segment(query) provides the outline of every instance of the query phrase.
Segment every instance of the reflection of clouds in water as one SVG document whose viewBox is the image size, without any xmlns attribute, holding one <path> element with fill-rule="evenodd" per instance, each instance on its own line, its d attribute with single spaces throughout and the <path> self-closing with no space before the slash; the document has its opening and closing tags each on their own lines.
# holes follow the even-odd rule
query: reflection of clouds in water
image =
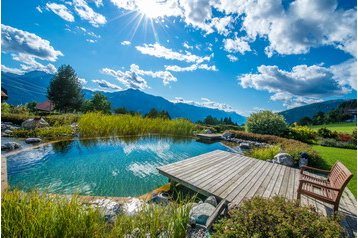
<svg viewBox="0 0 358 238">
<path fill-rule="evenodd" d="M 118 175 L 119 173 L 120 172 L 116 169 L 112 171 L 112 176 L 114 176 L 114 177 Z"/>
<path fill-rule="evenodd" d="M 56 153 L 52 150 L 52 146 L 46 145 L 48 146 L 42 146 L 38 148 L 36 148 L 32 150 L 22 152 L 19 154 L 13 156 L 9 156 L 8 159 L 9 160 L 16 162 L 21 162 L 21 165 L 30 164 L 35 163 L 45 158 L 50 155 Z"/>
<path fill-rule="evenodd" d="M 152 174 L 157 174 L 157 172 L 156 167 L 160 166 L 157 164 L 151 163 L 153 164 L 146 163 L 142 164 L 138 163 L 133 163 L 128 166 L 128 170 L 132 171 L 133 175 L 137 176 L 138 177 L 145 177 Z"/>
<path fill-rule="evenodd" d="M 158 156 L 163 157 L 165 156 L 165 152 L 169 151 L 170 147 L 170 143 L 166 141 L 159 141 L 155 143 L 151 142 L 139 142 L 127 144 L 122 142 L 121 145 L 125 154 L 128 155 L 135 151 L 149 151 L 153 152 L 158 155 Z"/>
</svg>

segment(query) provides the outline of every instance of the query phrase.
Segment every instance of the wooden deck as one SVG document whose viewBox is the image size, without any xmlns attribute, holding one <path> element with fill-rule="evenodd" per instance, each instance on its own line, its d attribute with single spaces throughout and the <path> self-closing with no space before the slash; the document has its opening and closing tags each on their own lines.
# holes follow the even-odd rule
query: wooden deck
<svg viewBox="0 0 358 238">
<path fill-rule="evenodd" d="M 239 205 L 243 200 L 256 196 L 271 197 L 276 195 L 283 196 L 289 199 L 296 199 L 298 183 L 299 170 L 285 166 L 271 163 L 220 150 L 211 152 L 171 164 L 163 166 L 157 168 L 159 173 L 167 177 L 171 180 L 179 183 L 197 192 L 206 196 L 214 195 L 218 200 L 225 199 L 231 203 Z M 339 210 L 344 217 L 342 224 L 350 237 L 356 237 L 357 223 L 357 212 L 356 200 L 350 191 L 346 189 L 343 194 L 341 200 Z M 325 215 L 332 214 L 333 209 L 330 205 L 302 195 L 301 202 L 302 204 L 314 206 L 319 212 Z"/>
</svg>

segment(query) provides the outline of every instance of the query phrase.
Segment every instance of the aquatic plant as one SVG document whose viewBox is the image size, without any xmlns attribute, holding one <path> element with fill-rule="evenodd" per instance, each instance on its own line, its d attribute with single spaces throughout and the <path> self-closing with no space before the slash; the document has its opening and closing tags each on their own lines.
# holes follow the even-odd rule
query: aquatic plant
<svg viewBox="0 0 358 238">
<path fill-rule="evenodd" d="M 135 233 L 139 237 L 144 237 L 149 234 L 153 237 L 157 237 L 161 234 L 165 237 L 169 237 L 178 238 L 185 237 L 186 228 L 189 218 L 190 204 L 190 200 L 182 199 L 174 202 L 170 202 L 166 205 L 148 204 L 141 210 L 135 214 L 119 214 L 114 223 L 107 223 L 99 210 L 92 207 L 83 205 L 80 201 L 79 197 L 75 196 L 68 197 L 51 195 L 34 191 L 26 193 L 16 190 L 12 191 L 6 191 L 2 193 L 2 200 L 1 207 L 2 211 L 1 222 L 2 237 L 110 237 L 123 237 Z"/>
<path fill-rule="evenodd" d="M 100 113 L 87 113 L 82 116 L 79 121 L 80 135 L 83 137 L 99 137 L 110 136 L 133 135 L 158 134 L 165 135 L 170 135 L 187 136 L 192 135 L 194 124 L 185 119 L 178 119 L 170 120 L 159 118 L 146 118 L 136 115 L 107 115 Z"/>
</svg>

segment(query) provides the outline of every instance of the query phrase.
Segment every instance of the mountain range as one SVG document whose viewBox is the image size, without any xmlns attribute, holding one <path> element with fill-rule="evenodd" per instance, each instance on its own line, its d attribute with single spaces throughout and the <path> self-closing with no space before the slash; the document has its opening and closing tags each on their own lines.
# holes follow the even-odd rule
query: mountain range
<svg viewBox="0 0 358 238">
<path fill-rule="evenodd" d="M 301 118 L 305 117 L 309 117 L 311 118 L 319 112 L 323 112 L 325 113 L 333 110 L 339 107 L 343 102 L 348 101 L 353 99 L 338 99 L 336 100 L 330 100 L 322 102 L 310 104 L 294 108 L 280 112 L 278 113 L 280 114 L 284 117 L 289 124 L 299 121 Z"/>
<path fill-rule="evenodd" d="M 138 112 L 145 115 L 150 109 L 154 108 L 167 111 L 172 118 L 187 118 L 194 122 L 199 120 L 203 120 L 206 116 L 210 115 L 217 118 L 231 117 L 233 121 L 239 124 L 243 124 L 246 120 L 245 116 L 240 115 L 235 112 L 229 112 L 217 109 L 203 107 L 182 103 L 173 103 L 161 97 L 148 94 L 138 90 L 128 89 L 127 90 L 114 92 L 102 92 L 112 104 L 112 108 L 124 107 L 128 110 Z M 47 100 L 46 96 L 47 88 L 53 75 L 38 71 L 34 71 L 21 75 L 1 72 L 2 79 L 1 86 L 6 89 L 9 97 L 7 102 L 14 105 L 24 104 L 32 101 L 41 102 Z M 83 93 L 86 99 L 91 98 L 95 92 L 87 89 L 83 89 Z"/>
</svg>

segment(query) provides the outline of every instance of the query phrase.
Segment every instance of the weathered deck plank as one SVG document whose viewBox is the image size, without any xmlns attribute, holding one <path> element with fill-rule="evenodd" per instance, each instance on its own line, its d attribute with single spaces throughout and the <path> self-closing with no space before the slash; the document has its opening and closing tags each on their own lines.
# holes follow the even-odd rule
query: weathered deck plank
<svg viewBox="0 0 358 238">
<path fill-rule="evenodd" d="M 239 205 L 244 200 L 256 196 L 271 197 L 278 195 L 291 199 L 296 199 L 298 186 L 299 170 L 281 165 L 274 164 L 233 153 L 224 151 L 214 151 L 209 153 L 198 156 L 171 164 L 163 166 L 157 168 L 160 173 L 174 181 L 178 182 L 191 189 L 206 196 L 213 195 L 219 199 L 225 199 L 230 202 Z M 349 236 L 356 236 L 357 208 L 356 199 L 347 188 L 343 193 L 340 205 L 339 210 L 344 216 L 342 223 L 346 231 Z M 320 201 L 305 196 L 301 196 L 301 205 L 309 205 L 315 207 L 316 210 L 324 215 L 331 215 L 333 210 L 331 206 Z"/>
</svg>

